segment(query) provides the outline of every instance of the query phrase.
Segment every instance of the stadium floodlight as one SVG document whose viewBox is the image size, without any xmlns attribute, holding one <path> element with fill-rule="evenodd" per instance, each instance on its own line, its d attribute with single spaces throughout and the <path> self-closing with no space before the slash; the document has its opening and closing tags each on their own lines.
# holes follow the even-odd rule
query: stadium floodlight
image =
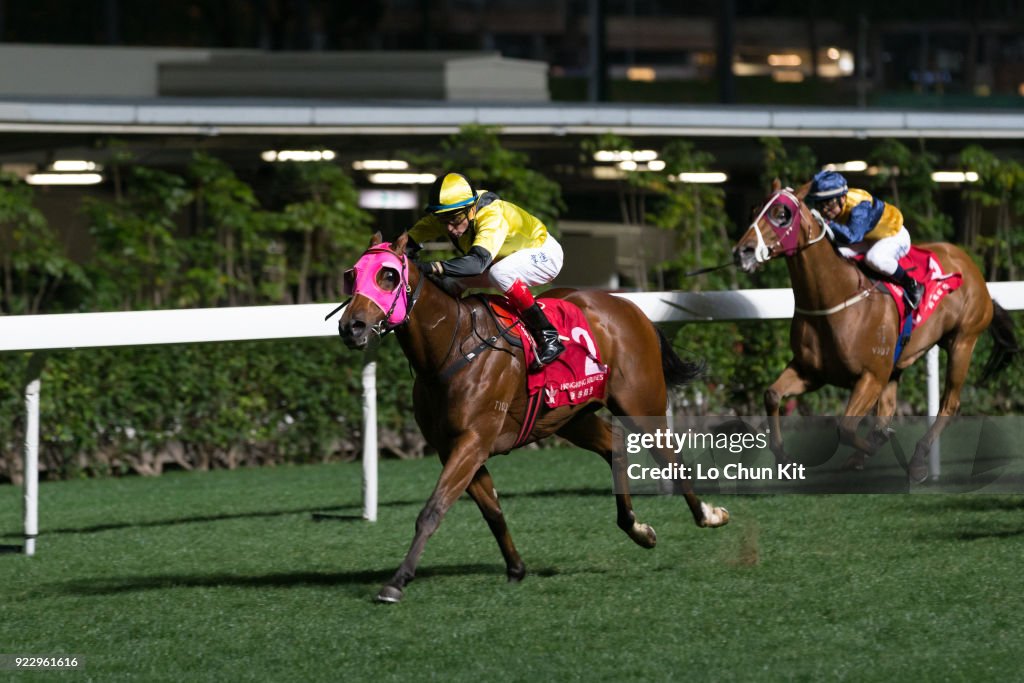
<svg viewBox="0 0 1024 683">
<path fill-rule="evenodd" d="M 95 162 L 84 160 L 77 160 L 64 159 L 54 161 L 49 167 L 56 172 L 65 172 L 78 173 L 93 172 L 101 169 Z"/>
<path fill-rule="evenodd" d="M 25 179 L 28 184 L 33 185 L 94 185 L 103 182 L 103 176 L 98 173 L 35 173 L 27 175 Z"/>
<path fill-rule="evenodd" d="M 353 170 L 374 171 L 403 171 L 409 169 L 409 164 L 407 161 L 395 159 L 368 159 L 353 161 L 352 166 Z"/>
<path fill-rule="evenodd" d="M 936 171 L 931 174 L 932 180 L 937 183 L 960 183 L 967 182 L 971 183 L 979 181 L 979 177 L 977 173 L 973 171 Z"/>
<path fill-rule="evenodd" d="M 436 175 L 429 173 L 411 173 L 391 172 L 372 173 L 368 177 L 369 182 L 376 184 L 428 184 L 433 183 L 436 179 Z"/>
<path fill-rule="evenodd" d="M 616 163 L 625 161 L 642 162 L 648 162 L 658 158 L 658 153 L 654 150 L 596 150 L 593 155 L 594 160 L 600 162 L 614 162 Z"/>
<path fill-rule="evenodd" d="M 686 183 L 708 183 L 712 184 L 725 182 L 728 178 L 727 174 L 723 172 L 685 172 L 674 176 L 670 176 L 670 180 Z"/>
<path fill-rule="evenodd" d="M 267 150 L 261 153 L 261 157 L 264 161 L 271 162 L 286 162 L 290 161 L 299 162 L 330 161 L 336 158 L 336 154 L 333 150 L 325 149 L 320 150 Z"/>
<path fill-rule="evenodd" d="M 826 170 L 832 170 L 840 172 L 853 172 L 857 173 L 867 171 L 868 165 L 866 161 L 860 160 L 853 160 L 835 164 L 830 164 L 825 167 Z"/>
<path fill-rule="evenodd" d="M 367 209 L 392 210 L 404 210 L 421 208 L 416 190 L 392 189 L 360 189 L 359 194 L 359 207 Z"/>
</svg>

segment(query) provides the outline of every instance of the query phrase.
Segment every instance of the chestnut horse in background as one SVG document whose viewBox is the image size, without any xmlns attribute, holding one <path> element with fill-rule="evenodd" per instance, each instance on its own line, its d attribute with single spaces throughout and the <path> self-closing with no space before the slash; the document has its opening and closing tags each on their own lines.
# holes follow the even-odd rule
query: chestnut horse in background
<svg viewBox="0 0 1024 683">
<path fill-rule="evenodd" d="M 490 456 L 507 452 L 516 445 L 527 410 L 526 373 L 522 352 L 504 339 L 480 297 L 452 298 L 406 257 L 407 235 L 403 234 L 392 244 L 382 243 L 378 232 L 352 272 L 362 271 L 351 290 L 353 296 L 339 323 L 339 333 L 349 348 L 362 349 L 392 328 L 415 373 L 414 394 L 415 417 L 428 443 L 437 450 L 444 467 L 434 490 L 417 519 L 412 544 L 403 562 L 377 595 L 379 602 L 399 602 L 406 584 L 412 580 L 427 541 L 455 501 L 466 491 L 478 505 L 505 558 L 508 581 L 518 582 L 526 570 L 509 533 L 486 462 Z M 622 453 L 615 454 L 612 425 L 594 412 L 603 406 L 622 418 L 665 415 L 668 386 L 693 380 L 702 366 L 681 361 L 662 334 L 635 304 L 604 292 L 561 289 L 544 294 L 565 299 L 582 308 L 603 362 L 609 369 L 606 399 L 542 411 L 524 444 L 556 433 L 574 444 L 600 454 L 613 468 L 618 525 L 638 545 L 651 549 L 657 541 L 654 530 L 634 516 Z M 718 527 L 729 521 L 728 510 L 701 502 L 686 482 L 675 481 L 699 527 Z M 471 363 L 462 364 L 466 354 L 488 337 L 496 337 L 489 351 L 480 352 Z M 368 296 L 373 285 L 393 298 L 376 304 Z M 663 464 L 677 462 L 676 453 L 668 451 L 652 453 Z M 368 276 L 373 283 L 359 288 Z M 394 310 L 405 310 L 396 319 Z"/>
<path fill-rule="evenodd" d="M 991 299 L 983 275 L 964 250 L 945 242 L 918 245 L 934 253 L 945 273 L 961 272 L 963 285 L 946 295 L 929 318 L 914 329 L 898 360 L 894 360 L 895 343 L 899 333 L 897 307 L 889 294 L 874 286 L 858 266 L 837 253 L 818 217 L 804 204 L 810 182 L 794 192 L 774 181 L 772 194 L 733 250 L 734 262 L 747 272 L 755 271 L 763 262 L 785 255 L 796 305 L 789 335 L 793 358 L 765 394 L 765 405 L 771 428 L 771 448 L 778 460 L 786 460 L 779 417 L 782 400 L 829 385 L 853 389 L 838 430 L 841 442 L 858 449 L 847 465 L 856 469 L 888 439 L 888 427 L 895 412 L 898 383 L 902 372 L 937 344 L 947 352 L 947 366 L 939 416 L 916 446 L 907 473 L 914 482 L 924 481 L 928 473 L 927 458 L 930 447 L 960 407 L 960 395 L 979 336 L 989 328 L 996 344 L 983 372 L 982 382 L 1006 366 L 1018 349 L 1009 315 Z M 857 434 L 858 423 L 874 408 L 876 412 L 874 427 L 866 440 Z"/>
</svg>

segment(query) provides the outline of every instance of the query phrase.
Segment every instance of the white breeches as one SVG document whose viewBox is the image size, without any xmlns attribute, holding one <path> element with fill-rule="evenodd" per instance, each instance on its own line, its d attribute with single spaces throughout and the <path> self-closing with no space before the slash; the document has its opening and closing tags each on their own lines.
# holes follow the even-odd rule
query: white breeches
<svg viewBox="0 0 1024 683">
<path fill-rule="evenodd" d="M 563 250 L 555 238 L 549 234 L 544 244 L 537 248 L 524 249 L 503 258 L 490 266 L 486 272 L 481 275 L 458 279 L 458 285 L 463 288 L 483 288 L 494 287 L 505 293 L 516 279 L 521 279 L 528 287 L 550 283 L 559 273 L 563 264 Z"/>
<path fill-rule="evenodd" d="M 851 245 L 840 246 L 839 251 L 843 256 L 849 258 L 857 254 L 864 254 L 867 265 L 876 271 L 884 275 L 892 275 L 898 266 L 900 258 L 909 252 L 911 245 L 911 237 L 904 226 L 895 235 L 875 241 L 864 241 Z"/>
</svg>

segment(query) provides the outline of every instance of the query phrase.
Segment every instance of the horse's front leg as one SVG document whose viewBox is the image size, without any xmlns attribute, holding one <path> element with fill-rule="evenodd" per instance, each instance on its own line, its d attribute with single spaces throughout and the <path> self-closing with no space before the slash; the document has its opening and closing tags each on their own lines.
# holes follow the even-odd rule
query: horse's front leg
<svg viewBox="0 0 1024 683">
<path fill-rule="evenodd" d="M 790 460 L 784 448 L 780 415 L 782 401 L 787 397 L 795 397 L 815 388 L 811 381 L 802 376 L 795 366 L 795 361 L 791 361 L 775 381 L 766 391 L 764 395 L 764 403 L 771 431 L 769 446 L 779 464 L 788 464 Z"/>
<path fill-rule="evenodd" d="M 843 465 L 843 469 L 860 471 L 864 469 L 867 459 L 875 454 L 890 438 L 889 428 L 895 413 L 898 384 L 898 379 L 890 379 L 881 393 L 878 400 L 876 414 L 871 431 L 868 435 L 867 442 L 871 448 L 867 451 L 859 450 L 852 454 Z"/>
<path fill-rule="evenodd" d="M 402 599 L 404 586 L 414 578 L 416 568 L 429 538 L 438 528 L 445 514 L 466 489 L 488 456 L 477 434 L 466 432 L 457 438 L 443 468 L 435 489 L 417 518 L 413 542 L 406 556 L 394 575 L 381 589 L 376 598 L 379 602 L 396 603 Z"/>
<path fill-rule="evenodd" d="M 882 389 L 881 382 L 872 373 L 864 373 L 857 382 L 849 400 L 844 415 L 839 422 L 838 430 L 840 443 L 850 446 L 858 451 L 873 452 L 875 448 L 872 443 L 857 434 L 857 430 L 861 420 L 873 410 L 878 402 Z"/>
</svg>

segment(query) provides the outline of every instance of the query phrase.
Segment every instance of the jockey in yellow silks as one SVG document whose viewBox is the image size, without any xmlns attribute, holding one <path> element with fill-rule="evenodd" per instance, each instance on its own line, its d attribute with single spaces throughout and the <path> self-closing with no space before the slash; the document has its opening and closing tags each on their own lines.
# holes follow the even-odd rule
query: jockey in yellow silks
<svg viewBox="0 0 1024 683">
<path fill-rule="evenodd" d="M 537 344 L 537 366 L 548 364 L 565 350 L 558 333 L 534 298 L 528 287 L 550 283 L 560 272 L 563 261 L 563 249 L 541 221 L 520 207 L 488 191 L 476 191 L 466 177 L 458 173 L 448 173 L 438 177 L 430 188 L 426 213 L 407 233 L 417 246 L 425 241 L 446 236 L 461 256 L 446 260 L 423 264 L 434 275 L 458 279 L 458 288 L 479 287 L 494 287 L 502 291 L 517 312 Z"/>
<path fill-rule="evenodd" d="M 849 187 L 845 178 L 838 172 L 825 170 L 815 174 L 807 200 L 827 220 L 840 253 L 847 258 L 863 253 L 867 265 L 901 287 L 911 308 L 917 309 L 925 289 L 899 265 L 899 260 L 910 251 L 911 241 L 909 233 L 903 224 L 903 216 L 897 207 L 873 197 L 866 191 Z"/>
</svg>

